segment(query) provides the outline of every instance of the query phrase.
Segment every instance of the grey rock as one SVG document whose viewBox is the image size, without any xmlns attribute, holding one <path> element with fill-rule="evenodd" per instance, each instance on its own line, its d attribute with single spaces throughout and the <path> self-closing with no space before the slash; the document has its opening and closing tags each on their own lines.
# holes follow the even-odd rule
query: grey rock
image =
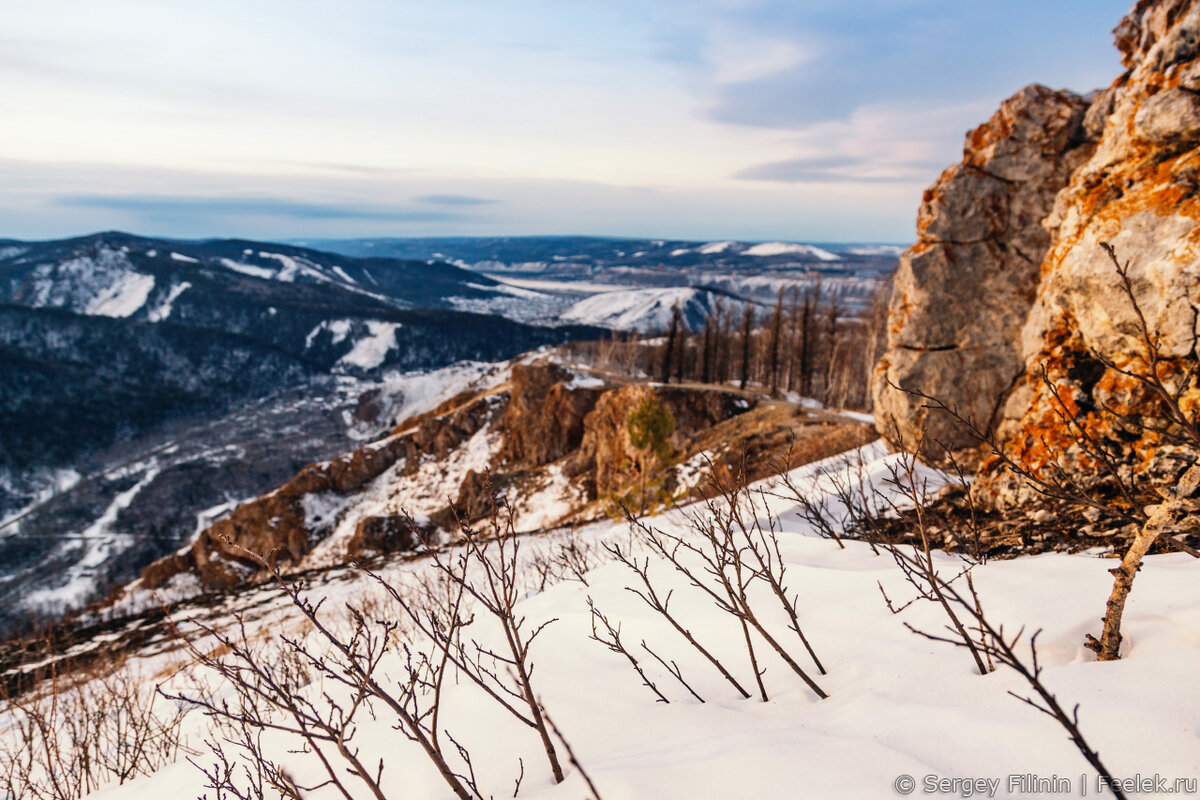
<svg viewBox="0 0 1200 800">
<path fill-rule="evenodd" d="M 1194 140 L 1200 137 L 1200 97 L 1184 88 L 1176 87 L 1157 94 L 1143 105 L 1134 115 L 1134 123 L 1141 137 L 1156 144 L 1163 144 L 1176 140 Z"/>
<path fill-rule="evenodd" d="M 1040 224 L 1053 208 L 1056 193 L 1067 183 L 1073 167 L 1087 155 L 1083 123 L 1088 101 L 1075 94 L 1029 85 L 1005 101 L 992 118 L 966 136 L 963 163 L 947 169 L 926 192 L 918 216 L 919 241 L 901 259 L 890 304 L 888 348 L 876 372 L 874 394 L 880 431 L 891 438 L 914 442 L 920 435 L 953 449 L 975 444 L 975 438 L 948 415 L 925 412 L 926 401 L 911 391 L 927 394 L 988 427 L 1001 399 L 1025 366 L 1018 346 L 1019 332 L 1035 299 L 1041 261 L 1052 240 Z"/>
</svg>

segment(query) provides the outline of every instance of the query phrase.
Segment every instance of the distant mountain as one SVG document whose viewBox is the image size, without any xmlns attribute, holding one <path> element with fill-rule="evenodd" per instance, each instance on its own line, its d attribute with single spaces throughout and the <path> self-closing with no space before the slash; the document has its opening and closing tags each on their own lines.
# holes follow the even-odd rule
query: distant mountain
<svg viewBox="0 0 1200 800">
<path fill-rule="evenodd" d="M 0 242 L 0 357 L 7 379 L 0 393 L 0 436 L 13 445 L 0 454 L 0 466 L 60 463 L 181 414 L 222 411 L 232 402 L 261 396 L 320 373 L 368 374 L 383 368 L 410 370 L 441 366 L 465 359 L 492 361 L 579 335 L 598 335 L 596 330 L 530 327 L 503 317 L 454 311 L 455 302 L 513 298 L 513 291 L 485 277 L 445 263 L 388 259 L 356 259 L 288 246 L 241 241 L 178 242 L 109 232 L 81 238 L 39 243 Z M 62 424 L 37 424 L 38 417 Z"/>
<path fill-rule="evenodd" d="M 504 303 L 530 293 L 517 291 L 487 277 L 441 261 L 384 258 L 356 258 L 287 245 L 239 240 L 186 241 L 155 239 L 114 232 L 71 239 L 43 242 L 0 241 L 0 302 L 65 309 L 79 313 L 159 322 L 168 319 L 187 324 L 208 323 L 215 307 L 236 312 L 240 327 L 253 328 L 255 313 L 308 312 L 340 307 L 364 316 L 400 309 L 457 309 L 468 303 L 483 307 L 490 302 Z M 219 327 L 227 328 L 232 317 L 227 313 Z"/>
<path fill-rule="evenodd" d="M 306 243 L 324 250 L 356 256 L 386 256 L 395 258 L 442 259 L 477 269 L 500 269 L 506 267 L 530 267 L 541 263 L 549 268 L 610 267 L 616 266 L 637 267 L 659 266 L 682 267 L 707 266 L 759 268 L 787 265 L 840 263 L 843 268 L 869 267 L 872 261 L 881 259 L 893 262 L 903 248 L 896 245 L 860 244 L 809 244 L 790 242 L 749 242 L 728 240 L 707 242 L 659 239 L 630 239 L 578 236 L 528 236 L 512 237 L 376 238 L 341 240 L 317 240 Z"/>
<path fill-rule="evenodd" d="M 552 237 L 526 237 L 327 240 L 311 243 L 327 250 L 358 256 L 374 254 L 406 258 L 443 259 L 535 296 L 518 304 L 527 314 L 537 310 L 543 316 L 527 316 L 522 319 L 564 319 L 597 319 L 590 311 L 581 317 L 569 309 L 583 297 L 610 291 L 691 286 L 700 290 L 717 289 L 753 302 L 773 303 L 780 291 L 816 292 L 818 285 L 825 298 L 836 298 L 849 312 L 869 307 L 883 278 L 895 271 L 901 246 L 886 244 L 818 244 L 774 241 L 768 242 L 619 239 L 574 236 Z M 583 307 L 616 306 L 619 298 L 610 302 L 598 300 Z M 641 322 L 633 322 L 633 327 L 647 327 Z"/>
<path fill-rule="evenodd" d="M 0 615 L 1 628 L 40 608 L 52 612 L 82 600 L 188 540 L 211 509 L 260 493 L 311 461 L 328 457 L 387 427 L 389 405 L 403 395 L 393 376 L 469 361 L 492 362 L 573 338 L 606 336 L 604 329 L 570 325 L 534 326 L 498 314 L 537 316 L 546 297 L 443 262 L 347 257 L 298 247 L 237 240 L 185 242 L 107 233 L 50 242 L 0 241 L 0 579 L 0 601 L 13 612 Z M 39 595 L 50 581 L 59 589 Z"/>
</svg>

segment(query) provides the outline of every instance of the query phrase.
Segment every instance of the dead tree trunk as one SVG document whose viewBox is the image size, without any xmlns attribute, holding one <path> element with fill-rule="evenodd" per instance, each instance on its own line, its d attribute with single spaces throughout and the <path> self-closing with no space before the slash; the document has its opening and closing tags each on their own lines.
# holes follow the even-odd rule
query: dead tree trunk
<svg viewBox="0 0 1200 800">
<path fill-rule="evenodd" d="M 752 349 L 752 331 L 754 320 L 754 308 L 747 303 L 743 316 L 742 325 L 742 351 L 740 387 L 743 391 L 746 387 L 750 376 Z"/>
<path fill-rule="evenodd" d="M 660 374 L 660 379 L 662 383 L 670 383 L 671 369 L 676 347 L 676 342 L 680 320 L 680 314 L 678 304 L 672 308 L 671 321 L 662 364 Z"/>
<path fill-rule="evenodd" d="M 1086 646 L 1097 653 L 1099 661 L 1116 660 L 1120 658 L 1119 651 L 1122 638 L 1120 630 L 1124 608 L 1143 558 L 1161 534 L 1169 532 L 1180 518 L 1197 510 L 1200 504 L 1190 498 L 1200 486 L 1200 465 L 1193 465 L 1184 473 L 1174 490 L 1159 490 L 1165 500 L 1155 507 L 1136 535 L 1120 566 L 1110 571 L 1114 576 L 1114 586 L 1107 604 L 1103 630 L 1099 640 L 1088 633 Z"/>
</svg>

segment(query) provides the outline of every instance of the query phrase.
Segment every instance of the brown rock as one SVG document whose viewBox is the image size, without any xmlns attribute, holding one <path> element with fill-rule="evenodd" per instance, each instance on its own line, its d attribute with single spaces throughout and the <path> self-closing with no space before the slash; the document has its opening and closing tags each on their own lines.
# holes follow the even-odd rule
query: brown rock
<svg viewBox="0 0 1200 800">
<path fill-rule="evenodd" d="M 1176 2 L 1139 2 L 1115 32 L 1130 71 L 1112 84 L 1110 119 L 1092 156 L 1075 171 L 1046 222 L 1055 239 L 1042 265 L 1038 298 L 1025 324 L 1020 345 L 1025 371 L 1004 406 L 998 431 L 1007 448 L 1031 469 L 1043 468 L 1048 455 L 1038 441 L 1047 435 L 1071 473 L 1090 482 L 1104 484 L 1103 469 L 1091 462 L 1064 430 L 1055 410 L 1057 402 L 1039 379 L 1043 367 L 1094 439 L 1123 454 L 1121 469 L 1131 475 L 1161 476 L 1179 468 L 1166 462 L 1172 454 L 1153 432 L 1131 427 L 1103 409 L 1108 404 L 1149 423 L 1162 413 L 1153 398 L 1098 362 L 1096 356 L 1123 366 L 1137 366 L 1135 354 L 1144 352 L 1136 315 L 1099 243 L 1110 242 L 1129 265 L 1134 292 L 1150 327 L 1160 338 L 1165 373 L 1181 374 L 1196 331 L 1192 307 L 1200 301 L 1200 149 L 1200 106 L 1194 93 L 1174 84 L 1200 72 L 1200 8 L 1193 0 Z M 1028 488 L 996 468 L 985 472 L 975 486 L 979 497 L 1001 505 L 1019 504 L 1031 498 Z"/>
<path fill-rule="evenodd" d="M 1119 455 L 1118 471 L 1126 478 L 1171 474 L 1173 452 L 1151 428 L 1164 414 L 1151 394 L 1103 363 L 1136 368 L 1144 351 L 1138 318 L 1100 244 L 1109 241 L 1129 265 L 1131 284 L 1148 324 L 1160 341 L 1164 375 L 1181 374 L 1197 332 L 1194 308 L 1200 305 L 1200 21 L 1198 0 L 1140 0 L 1113 33 L 1127 71 L 1087 103 L 1072 95 L 1032 86 L 1011 98 L 991 120 L 968 136 L 963 164 L 949 169 L 927 193 L 919 217 L 919 242 L 903 257 L 890 310 L 889 348 L 876 371 L 877 418 L 910 443 L 926 421 L 933 436 L 958 446 L 971 443 L 948 419 L 924 412 L 922 402 L 892 388 L 890 382 L 934 395 L 992 429 L 1010 456 L 1031 471 L 1062 469 L 1103 492 L 1106 472 L 1071 435 L 1062 415 L 1074 415 L 1093 441 Z M 978 498 L 1001 506 L 1022 503 L 1035 497 L 1025 484 L 992 462 L 985 465 L 972 490 Z"/>
<path fill-rule="evenodd" d="M 1192 91 L 1178 86 L 1159 93 L 1148 99 L 1134 115 L 1134 123 L 1139 135 L 1151 143 L 1160 145 L 1179 140 L 1193 141 L 1200 137 L 1200 98 Z"/>
<path fill-rule="evenodd" d="M 419 525 L 410 517 L 405 515 L 364 516 L 359 522 L 352 538 L 347 547 L 347 556 L 352 559 L 359 559 L 371 556 L 410 551 L 429 543 L 433 531 Z"/>
<path fill-rule="evenodd" d="M 593 497 L 617 491 L 636 479 L 639 451 L 631 445 L 628 427 L 629 415 L 652 390 L 673 415 L 675 427 L 671 437 L 672 448 L 677 452 L 686 451 L 690 442 L 698 433 L 754 407 L 756 402 L 739 393 L 707 388 L 631 384 L 603 394 L 584 421 L 584 432 L 578 452 L 567 470 L 576 474 L 587 472 L 594 476 L 592 485 L 588 487 Z"/>
<path fill-rule="evenodd" d="M 553 363 L 537 363 L 529 365 L 519 364 L 512 367 L 511 398 L 502 423 L 503 439 L 498 458 L 500 464 L 544 465 L 560 459 L 578 447 L 583 437 L 584 418 L 604 391 L 604 387 L 581 387 L 574 385 L 572 373 Z"/>
</svg>

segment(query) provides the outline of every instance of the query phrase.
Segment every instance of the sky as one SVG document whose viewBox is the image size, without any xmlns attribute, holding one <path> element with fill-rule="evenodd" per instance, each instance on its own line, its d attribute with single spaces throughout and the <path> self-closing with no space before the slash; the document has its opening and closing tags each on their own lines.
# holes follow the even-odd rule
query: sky
<svg viewBox="0 0 1200 800">
<path fill-rule="evenodd" d="M 217 236 L 288 239 L 394 236 L 582 234 L 693 239 L 908 242 L 922 190 L 960 157 L 964 132 L 987 119 L 1003 99 L 1030 82 L 1084 92 L 1107 85 L 1122 71 L 1110 32 L 1130 5 L 1112 0 L 652 0 L 187 0 L 0 0 L 0 237 L 41 240 L 110 229 L 186 238 Z"/>
</svg>

